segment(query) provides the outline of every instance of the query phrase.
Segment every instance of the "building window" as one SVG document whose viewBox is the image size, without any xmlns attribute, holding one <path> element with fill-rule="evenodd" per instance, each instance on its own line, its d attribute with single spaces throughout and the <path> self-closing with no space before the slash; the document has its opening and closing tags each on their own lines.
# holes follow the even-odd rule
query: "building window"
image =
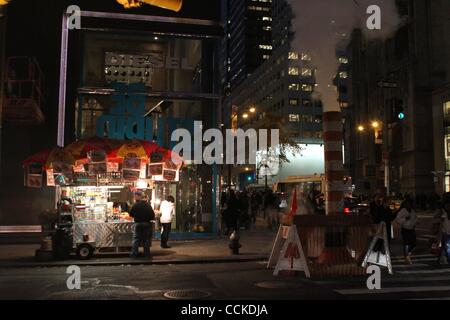
<svg viewBox="0 0 450 320">
<path fill-rule="evenodd" d="M 313 76 L 312 75 L 312 69 L 310 68 L 302 68 L 302 76 L 307 77 Z"/>
<path fill-rule="evenodd" d="M 300 87 L 299 84 L 290 84 L 289 87 L 289 91 L 299 91 Z"/>
<path fill-rule="evenodd" d="M 272 27 L 270 26 L 264 26 L 263 29 L 265 31 L 271 31 L 272 29 Z"/>
<path fill-rule="evenodd" d="M 300 122 L 300 115 L 296 114 L 290 114 L 289 117 L 289 121 L 292 122 Z"/>
<path fill-rule="evenodd" d="M 272 21 L 272 17 L 263 17 L 262 20 L 265 21 Z"/>
<path fill-rule="evenodd" d="M 269 12 L 270 10 L 270 8 L 257 6 L 248 6 L 248 10 L 253 11 L 260 11 Z"/>
<path fill-rule="evenodd" d="M 273 47 L 270 45 L 259 45 L 259 48 L 265 50 L 272 50 Z"/>
<path fill-rule="evenodd" d="M 289 52 L 288 58 L 290 59 L 288 60 L 298 60 L 299 57 L 297 53 L 293 52 Z"/>
<path fill-rule="evenodd" d="M 302 121 L 306 123 L 312 123 L 313 121 L 313 116 L 311 115 L 302 115 Z"/>
<path fill-rule="evenodd" d="M 445 103 L 444 104 L 444 108 L 443 106 L 444 112 L 444 116 L 448 116 L 446 117 L 450 116 L 450 101 L 449 101 Z"/>
<path fill-rule="evenodd" d="M 301 60 L 306 61 L 311 61 L 311 56 L 307 53 L 302 53 L 301 56 Z"/>
<path fill-rule="evenodd" d="M 270 55 L 263 55 L 263 59 L 266 60 L 270 59 Z"/>
<path fill-rule="evenodd" d="M 289 105 L 292 106 L 298 106 L 298 99 L 289 99 Z"/>
<path fill-rule="evenodd" d="M 303 101 L 302 99 L 302 103 L 303 107 L 311 107 L 312 105 L 312 104 L 311 100 L 307 99 L 304 99 Z"/>
<path fill-rule="evenodd" d="M 315 123 L 319 124 L 322 123 L 322 115 L 316 115 L 315 118 Z"/>
<path fill-rule="evenodd" d="M 348 108 L 348 104 L 349 106 L 348 102 L 342 101 L 340 103 L 339 101 L 340 108 Z"/>
<path fill-rule="evenodd" d="M 339 60 L 340 63 L 343 64 L 348 64 L 349 62 L 348 58 L 346 57 L 340 57 Z"/>
<path fill-rule="evenodd" d="M 299 68 L 295 67 L 289 67 L 289 75 L 293 75 L 295 76 L 299 75 Z"/>
<path fill-rule="evenodd" d="M 313 87 L 312 85 L 304 84 L 302 86 L 302 91 L 307 92 L 311 92 L 313 91 Z"/>
<path fill-rule="evenodd" d="M 348 72 L 344 71 L 343 72 L 339 72 L 339 77 L 342 79 L 347 79 L 348 77 Z"/>
</svg>

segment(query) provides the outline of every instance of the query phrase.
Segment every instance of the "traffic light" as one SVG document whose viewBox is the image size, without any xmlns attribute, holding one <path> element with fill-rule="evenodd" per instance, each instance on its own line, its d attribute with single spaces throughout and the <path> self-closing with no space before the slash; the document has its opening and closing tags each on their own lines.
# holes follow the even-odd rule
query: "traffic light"
<svg viewBox="0 0 450 320">
<path fill-rule="evenodd" d="M 404 107 L 404 104 L 403 99 L 393 99 L 392 119 L 392 122 L 399 122 L 405 120 L 407 115 L 406 114 Z"/>
</svg>

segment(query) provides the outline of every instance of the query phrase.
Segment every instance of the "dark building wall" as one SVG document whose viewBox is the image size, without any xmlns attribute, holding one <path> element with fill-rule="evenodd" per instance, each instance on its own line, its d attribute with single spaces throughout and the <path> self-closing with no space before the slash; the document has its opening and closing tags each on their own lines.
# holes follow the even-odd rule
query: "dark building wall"
<svg viewBox="0 0 450 320">
<path fill-rule="evenodd" d="M 272 3 L 268 1 L 236 0 L 223 0 L 223 9 L 226 13 L 222 19 L 225 26 L 226 34 L 226 38 L 224 42 L 223 63 L 223 75 L 222 84 L 225 96 L 233 90 L 258 68 L 271 55 L 272 49 Z"/>
<path fill-rule="evenodd" d="M 450 136 L 450 119 L 448 110 L 444 110 L 444 104 L 450 106 L 450 21 L 450 2 L 445 0 L 438 0 L 431 3 L 431 12 L 433 13 L 431 41 L 432 53 L 432 71 L 433 91 L 432 104 L 433 108 L 434 142 L 434 154 L 435 188 L 438 193 L 450 191 L 450 179 L 449 175 L 450 167 L 450 155 L 448 152 L 448 139 Z"/>
<path fill-rule="evenodd" d="M 404 22 L 392 37 L 381 42 L 368 42 L 362 38 L 360 31 L 355 31 L 348 49 L 351 60 L 351 85 L 349 89 L 350 109 L 351 115 L 346 128 L 349 132 L 347 143 L 350 161 L 347 167 L 355 182 L 358 192 L 369 194 L 374 192 L 377 186 L 388 184 L 392 193 L 429 194 L 434 192 L 433 174 L 435 149 L 432 142 L 433 138 L 432 95 L 435 85 L 433 79 L 433 65 L 441 67 L 449 62 L 435 57 L 441 57 L 443 48 L 436 48 L 442 40 L 433 39 L 432 35 L 435 30 L 436 19 L 443 15 L 433 8 L 430 2 L 412 0 L 400 1 Z M 374 120 L 380 121 L 383 127 L 383 144 L 378 147 L 375 143 L 374 133 L 369 124 Z M 380 87 L 378 82 L 383 80 L 397 84 L 396 88 Z M 404 120 L 399 120 L 396 113 L 400 104 L 406 116 Z M 365 126 L 365 132 L 357 132 L 357 125 Z M 385 172 L 390 173 L 385 180 Z M 436 49 L 441 52 L 435 54 Z"/>
<path fill-rule="evenodd" d="M 8 19 L 6 37 L 6 56 L 34 56 L 39 63 L 45 77 L 44 88 L 44 102 L 42 108 L 45 118 L 45 124 L 37 126 L 20 126 L 16 124 L 8 124 L 3 127 L 2 136 L 0 175 L 0 225 L 29 224 L 36 224 L 40 212 L 54 206 L 54 188 L 35 189 L 24 188 L 22 162 L 29 156 L 44 149 L 56 146 L 57 134 L 58 98 L 60 58 L 60 47 L 62 14 L 69 5 L 79 5 L 82 10 L 115 12 L 189 18 L 219 21 L 220 15 L 219 0 L 185 0 L 182 11 L 176 13 L 150 6 L 146 6 L 136 9 L 125 10 L 114 0 L 53 0 L 49 1 L 33 0 L 14 0 L 8 6 Z M 74 138 L 74 113 L 68 109 L 67 118 L 66 143 L 72 142 Z M 160 23 L 151 25 L 152 28 L 161 30 L 165 28 L 170 31 L 189 30 L 185 25 L 179 25 L 176 29 Z M 196 27 L 193 32 L 212 33 L 220 32 L 219 28 L 208 28 Z M 68 84 L 69 88 L 76 88 L 77 82 L 76 75 L 72 75 Z M 72 100 L 76 91 L 68 90 L 68 100 Z M 69 55 L 70 63 L 76 61 L 78 57 Z M 71 37 L 76 37 L 76 31 Z"/>
</svg>

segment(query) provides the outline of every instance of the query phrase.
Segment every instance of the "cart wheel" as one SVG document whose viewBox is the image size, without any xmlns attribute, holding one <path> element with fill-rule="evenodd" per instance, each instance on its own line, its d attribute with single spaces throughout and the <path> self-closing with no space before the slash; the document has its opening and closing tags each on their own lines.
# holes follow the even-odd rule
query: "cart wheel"
<svg viewBox="0 0 450 320">
<path fill-rule="evenodd" d="M 92 258 L 94 250 L 91 245 L 87 244 L 82 244 L 78 246 L 76 251 L 77 257 L 81 260 L 88 260 L 91 258 Z"/>
</svg>

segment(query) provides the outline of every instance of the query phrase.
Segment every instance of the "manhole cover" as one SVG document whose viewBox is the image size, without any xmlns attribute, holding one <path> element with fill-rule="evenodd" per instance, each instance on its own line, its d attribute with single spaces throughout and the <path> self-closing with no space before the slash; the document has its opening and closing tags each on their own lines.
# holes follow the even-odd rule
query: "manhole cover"
<svg viewBox="0 0 450 320">
<path fill-rule="evenodd" d="M 260 282 L 255 284 L 255 286 L 262 288 L 271 289 L 297 289 L 302 287 L 302 285 L 297 283 L 287 282 L 272 281 L 270 282 Z"/>
<path fill-rule="evenodd" d="M 184 300 L 204 299 L 211 296 L 211 293 L 205 291 L 197 290 L 173 290 L 175 291 L 171 291 L 164 293 L 164 297 L 169 298 L 167 299 Z"/>
</svg>

